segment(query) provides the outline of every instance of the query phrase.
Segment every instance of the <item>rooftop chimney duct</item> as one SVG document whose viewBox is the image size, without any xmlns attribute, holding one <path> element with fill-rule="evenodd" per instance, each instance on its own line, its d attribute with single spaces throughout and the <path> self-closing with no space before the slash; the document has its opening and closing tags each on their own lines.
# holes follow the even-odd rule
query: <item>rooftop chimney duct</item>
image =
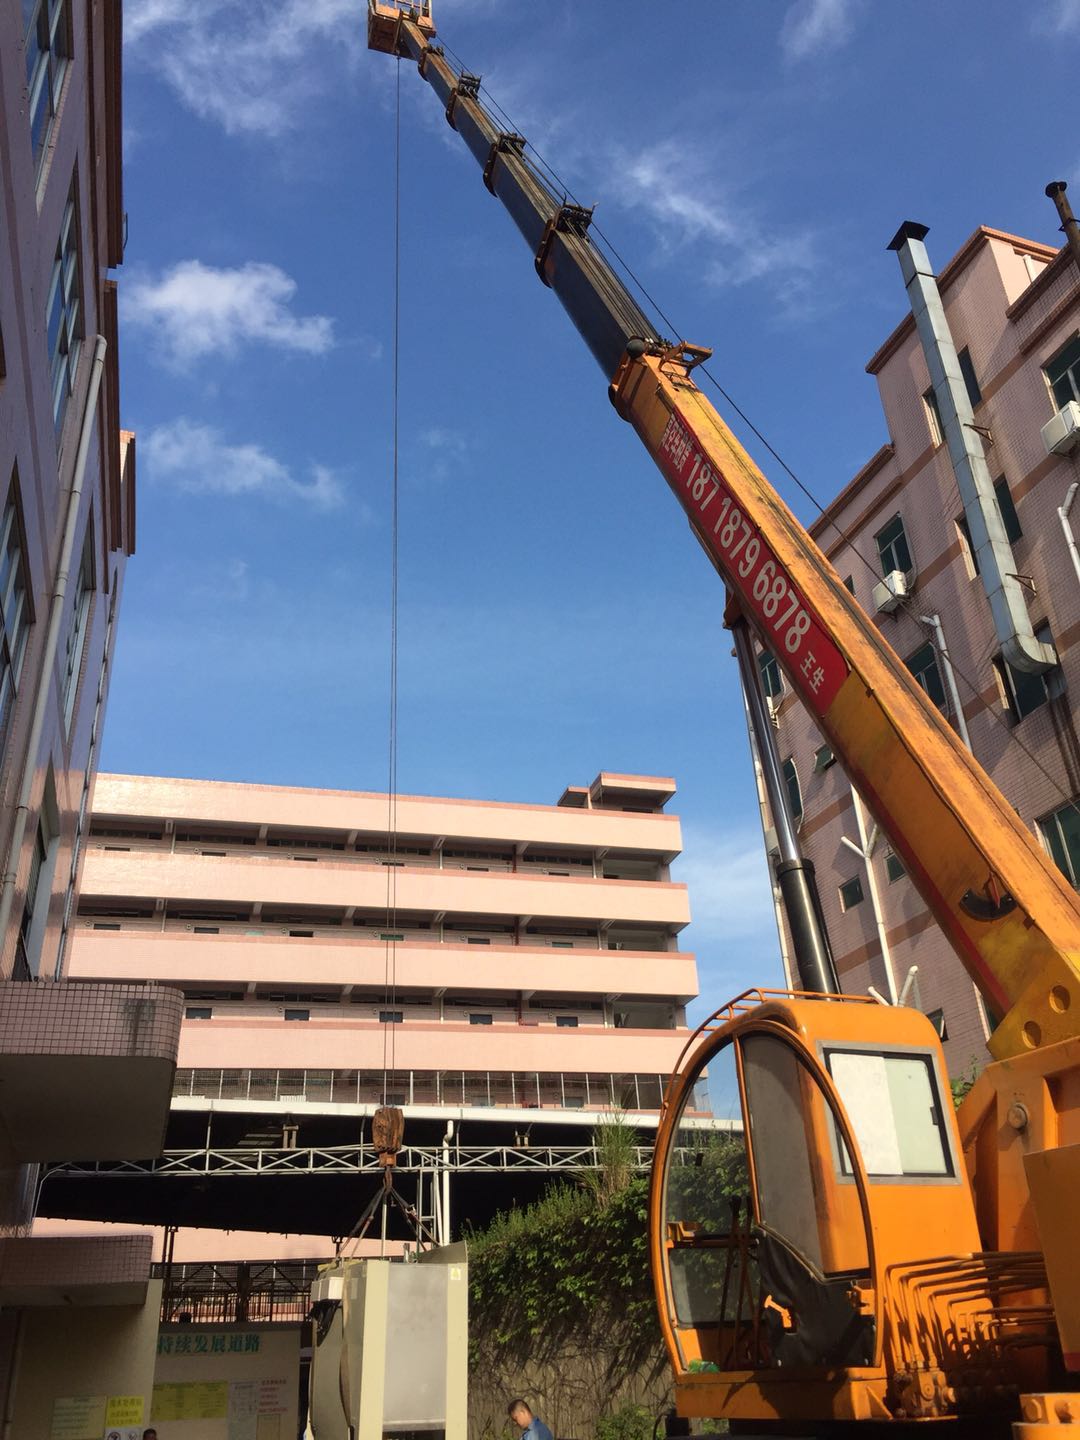
<svg viewBox="0 0 1080 1440">
<path fill-rule="evenodd" d="M 1051 182 L 1045 187 L 1045 193 L 1054 203 L 1062 222 L 1061 229 L 1064 233 L 1076 265 L 1080 270 L 1080 221 L 1074 215 L 1070 204 L 1066 197 L 1067 183 L 1059 180 Z"/>
</svg>

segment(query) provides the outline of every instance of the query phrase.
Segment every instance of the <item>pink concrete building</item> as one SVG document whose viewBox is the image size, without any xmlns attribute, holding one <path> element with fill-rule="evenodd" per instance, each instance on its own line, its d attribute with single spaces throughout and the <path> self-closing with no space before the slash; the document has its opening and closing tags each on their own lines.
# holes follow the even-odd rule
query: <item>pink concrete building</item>
<svg viewBox="0 0 1080 1440">
<path fill-rule="evenodd" d="M 92 1306 L 86 1327 L 109 1327 L 102 1306 L 140 1309 L 149 1292 L 149 1246 L 110 1239 L 61 1245 L 26 1238 L 43 1163 L 73 1153 L 105 1159 L 154 1153 L 164 1137 L 182 1008 L 180 994 L 145 986 L 73 986 L 67 983 L 70 933 L 93 791 L 125 564 L 135 544 L 135 443 L 120 427 L 116 287 L 108 272 L 122 262 L 125 223 L 121 167 L 120 7 L 75 0 L 0 0 L 0 403 L 0 1246 L 0 1407 L 13 1433 L 37 1435 L 11 1411 L 14 1351 L 33 1366 L 59 1304 Z"/>
<path fill-rule="evenodd" d="M 1080 880 L 1080 827 L 1074 802 L 1080 793 L 1080 748 L 1072 700 L 1080 691 L 1080 576 L 1059 511 L 1079 476 L 1072 434 L 1044 439 L 1042 429 L 1060 413 L 1065 432 L 1073 420 L 1067 403 L 1080 396 L 1080 288 L 1071 254 L 981 226 L 942 270 L 937 281 L 972 419 L 965 428 L 981 447 L 1008 546 L 1006 568 L 1019 583 L 1034 636 L 1053 645 L 1058 663 L 1041 674 L 1024 674 L 1007 665 L 991 610 L 923 348 L 909 313 L 866 366 L 878 383 L 890 439 L 844 489 L 812 529 L 817 541 L 884 635 L 1072 881 Z M 865 858 L 874 829 L 839 765 L 766 656 L 761 658 L 789 783 L 801 820 L 801 841 L 816 867 L 827 923 L 845 990 L 875 989 L 886 999 L 901 993 L 914 965 L 919 969 L 907 997 L 941 1019 L 951 1066 L 957 1074 L 983 1059 L 987 1020 L 980 1000 L 883 837 Z"/>
<path fill-rule="evenodd" d="M 186 1001 L 169 1144 L 279 1148 L 351 1143 L 381 1101 L 404 1106 L 411 1143 L 440 1145 L 451 1121 L 454 1145 L 586 1143 L 598 1115 L 624 1109 L 644 1129 L 655 1125 L 663 1084 L 686 1037 L 685 1006 L 697 993 L 696 964 L 677 939 L 690 918 L 686 888 L 670 880 L 669 865 L 682 848 L 679 821 L 663 811 L 675 788 L 670 779 L 602 774 L 587 788 L 569 788 L 554 806 L 400 796 L 396 803 L 396 834 L 388 840 L 386 795 L 126 776 L 102 776 L 98 784 L 71 960 L 73 977 L 86 982 L 151 980 L 182 988 Z M 97 1195 L 99 1218 L 220 1226 L 225 1179 L 196 1196 L 191 1186 L 103 1178 L 56 1182 L 51 1212 L 88 1215 Z M 231 1223 L 238 1228 L 341 1234 L 358 1208 L 355 1188 L 321 1198 L 293 1187 L 237 1193 Z M 477 1213 L 464 1176 L 457 1177 L 455 1213 Z"/>
</svg>

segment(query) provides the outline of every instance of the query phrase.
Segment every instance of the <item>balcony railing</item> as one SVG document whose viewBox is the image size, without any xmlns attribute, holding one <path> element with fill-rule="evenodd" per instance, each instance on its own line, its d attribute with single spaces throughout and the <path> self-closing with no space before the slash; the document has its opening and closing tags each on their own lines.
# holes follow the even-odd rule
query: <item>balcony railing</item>
<svg viewBox="0 0 1080 1440">
<path fill-rule="evenodd" d="M 163 1281 L 160 1323 L 213 1324 L 303 1322 L 310 1311 L 310 1288 L 325 1260 L 295 1261 L 180 1264 L 156 1264 L 151 1273 Z M 193 1334 L 161 1336 L 158 1353 L 193 1353 Z"/>
<path fill-rule="evenodd" d="M 181 1098 L 305 1104 L 398 1105 L 536 1109 L 659 1111 L 667 1076 L 658 1074 L 532 1072 L 394 1071 L 385 1080 L 382 1070 L 189 1069 L 176 1071 L 173 1096 Z M 707 1109 L 707 1097 L 703 1090 L 694 1108 Z"/>
</svg>

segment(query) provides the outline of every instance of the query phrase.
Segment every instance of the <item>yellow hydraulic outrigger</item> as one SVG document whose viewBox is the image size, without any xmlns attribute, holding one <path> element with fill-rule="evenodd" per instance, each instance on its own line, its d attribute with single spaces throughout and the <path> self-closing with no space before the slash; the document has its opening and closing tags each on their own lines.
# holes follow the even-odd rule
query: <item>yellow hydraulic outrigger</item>
<svg viewBox="0 0 1080 1440">
<path fill-rule="evenodd" d="M 980 1433 L 1018 1413 L 1018 1395 L 1028 1394 L 1026 1419 L 1056 1426 L 1072 1399 L 1031 1398 L 1080 1367 L 1080 1260 L 1074 1259 L 1069 1198 L 1080 1191 L 1080 908 L 1076 895 L 874 626 L 697 386 L 693 371 L 710 352 L 660 337 L 589 237 L 591 212 L 556 198 L 530 161 L 523 137 L 500 130 L 480 101 L 478 78 L 455 72 L 435 42 L 429 4 L 369 0 L 369 44 L 377 50 L 414 60 L 532 250 L 538 275 L 559 298 L 604 371 L 613 404 L 653 457 L 728 590 L 728 614 L 743 618 L 773 654 L 867 803 L 995 1016 L 991 1063 L 954 1117 L 940 1042 L 925 1016 L 842 997 L 749 994 L 716 1013 L 694 1037 L 668 1089 L 651 1185 L 650 1236 L 658 1305 L 682 1414 L 759 1422 L 908 1421 L 984 1416 Z M 710 1153 L 689 1121 L 695 1082 L 723 1052 L 735 1057 L 749 1181 L 746 1208 L 721 1203 L 708 1184 Z"/>
</svg>

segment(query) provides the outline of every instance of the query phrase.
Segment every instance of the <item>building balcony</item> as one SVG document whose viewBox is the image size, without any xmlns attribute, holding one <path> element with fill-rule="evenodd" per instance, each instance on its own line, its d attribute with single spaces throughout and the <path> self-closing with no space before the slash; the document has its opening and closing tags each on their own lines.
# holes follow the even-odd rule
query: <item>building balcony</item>
<svg viewBox="0 0 1080 1440">
<path fill-rule="evenodd" d="M 67 1158 L 134 1159 L 159 1152 L 164 1138 L 183 1013 L 182 992 L 145 985 L 109 985 L 0 981 L 0 1152 L 6 1165 Z"/>
<path fill-rule="evenodd" d="M 385 1025 L 371 1019 L 343 1020 L 339 1018 L 292 1023 L 276 1018 L 238 1018 L 235 1009 L 218 1018 L 188 1022 L 182 1029 L 179 1063 L 185 1068 L 228 1067 L 262 1069 L 270 1059 L 284 1069 L 382 1069 L 390 1030 L 395 1064 L 402 1069 L 430 1069 L 435 1061 L 442 1068 L 464 1071 L 482 1066 L 493 1071 L 670 1073 L 689 1035 L 685 1029 L 643 1030 L 597 1026 L 570 1028 L 512 1023 L 475 1025 L 436 1021 Z"/>
<path fill-rule="evenodd" d="M 318 857 L 305 863 L 271 853 L 244 855 L 87 850 L 81 888 L 84 901 L 121 896 L 137 901 L 236 903 L 386 912 L 386 865 Z M 516 921 L 521 917 L 557 917 L 568 921 L 649 924 L 677 931 L 690 921 L 686 885 L 669 882 L 483 870 L 452 869 L 402 864 L 395 867 L 396 906 L 401 912 L 490 915 Z"/>
<path fill-rule="evenodd" d="M 0 1305 L 5 1307 L 138 1306 L 146 1302 L 151 1272 L 154 1238 L 151 1234 L 126 1234 L 113 1235 L 0 1237 Z"/>
<path fill-rule="evenodd" d="M 96 929 L 86 921 L 75 931 L 68 976 L 80 980 L 139 981 L 152 972 L 155 981 L 197 990 L 253 985 L 264 990 L 289 990 L 307 987 L 345 990 L 384 983 L 387 941 L 328 931 L 293 937 L 280 927 L 278 934 L 244 933 L 252 927 L 221 925 L 216 933 L 193 933 L 191 925 L 163 930 L 153 922 L 116 922 L 118 929 Z M 404 933 L 407 938 L 393 944 L 396 984 L 406 990 L 431 992 L 450 987 L 479 993 L 544 991 L 566 995 L 661 996 L 676 1004 L 686 1004 L 698 993 L 695 957 L 690 953 L 600 949 L 597 942 L 565 941 L 555 944 L 440 943 L 429 935 Z"/>
<path fill-rule="evenodd" d="M 396 1069 L 384 1077 L 382 1069 L 243 1069 L 207 1067 L 177 1070 L 174 1094 L 181 1105 L 226 1102 L 238 1108 L 272 1108 L 294 1114 L 302 1108 L 357 1107 L 369 1111 L 384 1103 L 418 1109 L 624 1112 L 659 1112 L 668 1072 L 581 1072 Z M 709 1109 L 706 1085 L 701 1081 L 690 1112 L 705 1115 Z"/>
</svg>

